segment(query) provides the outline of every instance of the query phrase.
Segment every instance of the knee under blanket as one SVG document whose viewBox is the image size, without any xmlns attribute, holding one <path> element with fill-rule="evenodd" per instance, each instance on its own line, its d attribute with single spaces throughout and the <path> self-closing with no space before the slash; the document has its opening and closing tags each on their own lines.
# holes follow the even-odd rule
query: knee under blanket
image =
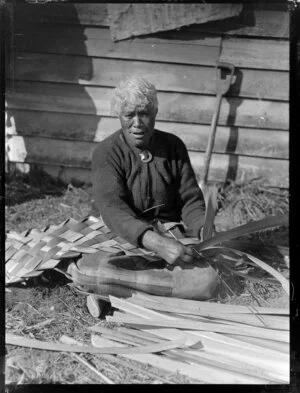
<svg viewBox="0 0 300 393">
<path fill-rule="evenodd" d="M 197 260 L 192 264 L 185 264 L 180 266 L 169 265 L 163 260 L 150 260 L 145 256 L 129 256 L 127 255 L 115 256 L 102 250 L 94 254 L 87 254 L 77 261 L 70 264 L 68 268 L 68 272 L 72 277 L 74 284 L 86 292 L 102 295 L 111 295 L 123 297 L 131 296 L 134 291 L 138 290 L 147 293 L 156 295 L 201 300 L 206 300 L 212 297 L 215 290 L 218 284 L 218 277 L 216 271 L 206 262 Z"/>
</svg>

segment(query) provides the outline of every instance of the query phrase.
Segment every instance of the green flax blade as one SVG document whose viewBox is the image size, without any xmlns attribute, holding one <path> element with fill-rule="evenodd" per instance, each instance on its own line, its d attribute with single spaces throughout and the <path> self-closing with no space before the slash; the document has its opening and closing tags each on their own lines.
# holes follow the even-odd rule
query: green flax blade
<svg viewBox="0 0 300 393">
<path fill-rule="evenodd" d="M 289 280 L 288 280 L 280 273 L 272 267 L 266 263 L 255 257 L 245 252 L 235 250 L 224 247 L 214 247 L 221 250 L 230 250 L 235 252 L 240 255 L 244 255 L 246 256 L 259 267 L 267 272 L 279 281 L 281 284 L 286 293 L 289 295 Z"/>
<path fill-rule="evenodd" d="M 217 208 L 217 198 L 218 190 L 217 185 L 214 184 L 210 185 L 206 185 L 204 191 L 205 204 L 206 206 L 204 223 L 203 228 L 203 240 L 207 240 L 211 238 L 213 233 L 214 221 Z"/>
<path fill-rule="evenodd" d="M 251 222 L 223 232 L 218 233 L 213 237 L 195 245 L 192 247 L 198 252 L 225 241 L 230 240 L 242 236 L 250 234 L 257 231 L 268 229 L 278 226 L 288 226 L 289 222 L 288 214 L 283 215 L 271 216 L 255 221 Z"/>
</svg>

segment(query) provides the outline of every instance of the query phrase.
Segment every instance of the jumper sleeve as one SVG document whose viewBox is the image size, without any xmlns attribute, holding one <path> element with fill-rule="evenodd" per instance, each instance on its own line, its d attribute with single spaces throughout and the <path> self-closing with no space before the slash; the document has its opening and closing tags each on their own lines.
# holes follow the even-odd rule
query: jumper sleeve
<svg viewBox="0 0 300 393">
<path fill-rule="evenodd" d="M 140 247 L 139 239 L 144 232 L 149 229 L 153 229 L 153 226 L 137 218 L 136 214 L 130 207 L 128 199 L 128 194 L 124 180 L 123 170 L 119 159 L 106 149 L 104 145 L 99 145 L 94 152 L 92 160 L 92 179 L 94 200 L 99 211 L 105 223 L 114 233 L 123 238 L 132 244 Z"/>
<path fill-rule="evenodd" d="M 187 233 L 191 236 L 200 237 L 199 232 L 204 224 L 205 204 L 203 194 L 197 182 L 195 174 L 191 164 L 187 150 L 183 142 L 179 139 L 177 153 L 178 157 L 177 161 L 178 163 L 178 170 L 180 175 L 179 180 L 179 193 L 182 205 L 182 220 L 188 228 Z"/>
</svg>

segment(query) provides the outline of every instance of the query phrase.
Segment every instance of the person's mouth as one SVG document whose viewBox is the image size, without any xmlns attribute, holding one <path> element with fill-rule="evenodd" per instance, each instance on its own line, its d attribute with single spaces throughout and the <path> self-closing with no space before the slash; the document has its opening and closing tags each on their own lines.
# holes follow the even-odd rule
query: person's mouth
<svg viewBox="0 0 300 393">
<path fill-rule="evenodd" d="M 145 133 L 144 131 L 132 131 L 131 133 L 134 137 L 135 138 L 140 139 L 144 137 Z"/>
</svg>

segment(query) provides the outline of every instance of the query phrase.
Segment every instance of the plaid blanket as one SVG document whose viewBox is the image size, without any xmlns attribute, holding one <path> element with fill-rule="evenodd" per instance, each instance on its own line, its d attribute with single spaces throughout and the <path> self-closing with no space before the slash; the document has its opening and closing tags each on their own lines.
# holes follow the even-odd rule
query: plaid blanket
<svg viewBox="0 0 300 393">
<path fill-rule="evenodd" d="M 179 267 L 169 266 L 154 253 L 142 248 L 138 248 L 112 233 L 100 217 L 89 216 L 79 221 L 68 219 L 57 226 L 49 226 L 39 231 L 35 229 L 29 230 L 22 233 L 8 232 L 6 236 L 6 264 L 5 268 L 6 278 L 6 284 L 13 284 L 41 274 L 46 269 L 59 269 L 63 262 L 68 261 L 67 274 L 78 288 L 88 292 L 103 295 L 129 296 L 135 290 L 164 296 L 208 298 L 217 284 L 216 271 L 206 264 L 197 261 L 198 265 Z M 168 223 L 162 224 L 158 221 L 156 228 L 159 232 L 178 238 L 183 243 L 196 243 L 197 239 L 185 239 L 180 228 L 180 223 Z"/>
<path fill-rule="evenodd" d="M 68 268 L 68 273 L 72 278 L 73 283 L 82 291 L 103 296 L 111 295 L 121 297 L 129 297 L 136 291 L 144 292 L 149 294 L 162 296 L 184 298 L 199 300 L 205 300 L 211 298 L 218 283 L 218 277 L 216 271 L 207 263 L 203 261 L 196 261 L 192 264 L 184 264 L 180 266 L 169 265 L 163 260 L 153 260 L 146 256 L 129 256 L 125 255 L 121 256 L 113 256 L 112 254 L 99 251 L 94 254 L 86 254 L 76 262 L 72 262 Z"/>
</svg>

